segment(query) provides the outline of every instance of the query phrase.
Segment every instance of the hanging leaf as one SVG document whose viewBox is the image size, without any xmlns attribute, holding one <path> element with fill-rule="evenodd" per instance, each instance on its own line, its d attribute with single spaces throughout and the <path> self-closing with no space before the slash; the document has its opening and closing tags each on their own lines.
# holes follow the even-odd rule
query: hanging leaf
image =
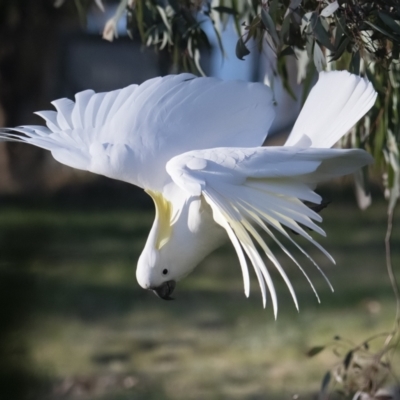
<svg viewBox="0 0 400 400">
<path fill-rule="evenodd" d="M 350 38 L 351 36 L 348 31 L 347 28 L 345 17 L 343 15 L 339 18 L 335 18 L 336 24 L 336 30 L 334 43 L 335 51 L 339 48 L 343 41 L 345 37 L 346 37 Z"/>
<path fill-rule="evenodd" d="M 320 15 L 324 17 L 329 17 L 336 12 L 336 11 L 339 7 L 339 5 L 337 1 L 334 1 L 328 5 L 322 10 Z"/>
<path fill-rule="evenodd" d="M 297 9 L 300 5 L 302 1 L 303 0 L 291 0 L 289 5 L 284 16 L 285 19 L 289 14 Z"/>
<path fill-rule="evenodd" d="M 271 16 L 274 20 L 277 20 L 277 15 L 280 3 L 280 1 L 278 0 L 270 0 L 269 3 L 269 12 Z"/>
<path fill-rule="evenodd" d="M 346 355 L 344 360 L 343 363 L 345 370 L 347 370 L 350 364 L 353 357 L 353 352 L 351 349 Z"/>
<path fill-rule="evenodd" d="M 316 71 L 315 66 L 313 62 L 309 62 L 307 68 L 307 72 L 305 80 L 304 78 L 303 87 L 302 100 L 301 102 L 302 106 L 303 106 L 308 95 L 311 89 L 312 85 L 315 81 Z"/>
<path fill-rule="evenodd" d="M 308 357 L 312 357 L 318 354 L 324 350 L 325 348 L 325 346 L 317 346 L 313 347 L 307 351 L 307 355 Z"/>
<path fill-rule="evenodd" d="M 392 53 L 392 57 L 394 60 L 398 60 L 400 57 L 400 47 L 397 43 L 393 43 Z"/>
<path fill-rule="evenodd" d="M 313 59 L 313 52 L 314 42 L 315 40 L 313 35 L 312 34 L 312 29 L 310 25 L 306 28 L 306 49 L 308 58 L 311 60 Z"/>
<path fill-rule="evenodd" d="M 311 17 L 311 26 L 315 37 L 321 44 L 333 52 L 335 49 L 331 41 L 330 34 L 330 33 L 326 31 L 322 24 L 320 19 L 316 13 L 313 13 Z"/>
<path fill-rule="evenodd" d="M 360 209 L 363 210 L 367 209 L 371 205 L 372 201 L 371 194 L 369 188 L 368 172 L 368 168 L 364 168 L 354 173 L 355 189 L 357 203 Z"/>
<path fill-rule="evenodd" d="M 331 380 L 331 374 L 329 370 L 324 376 L 322 381 L 321 386 L 320 392 L 321 394 L 325 394 L 327 390 L 329 384 Z"/>
<path fill-rule="evenodd" d="M 171 32 L 171 26 L 165 11 L 166 10 L 157 5 L 156 7 L 161 17 L 164 24 L 168 31 L 169 32 Z"/>
<path fill-rule="evenodd" d="M 86 24 L 86 20 L 85 9 L 83 5 L 80 0 L 75 0 L 75 4 L 82 27 L 84 27 Z"/>
<path fill-rule="evenodd" d="M 267 11 L 263 8 L 261 11 L 261 18 L 264 25 L 266 29 L 271 36 L 277 48 L 280 44 L 280 41 L 276 30 L 275 25 L 271 17 Z"/>
<path fill-rule="evenodd" d="M 280 57 L 279 59 L 278 57 L 277 67 L 278 73 L 281 78 L 283 86 L 287 92 L 295 101 L 297 100 L 296 96 L 291 87 L 289 80 L 289 75 L 287 69 L 286 63 L 286 59 L 284 57 Z"/>
<path fill-rule="evenodd" d="M 326 66 L 326 61 L 325 56 L 317 42 L 315 42 L 314 47 L 314 51 L 313 58 L 315 66 L 318 72 L 319 72 L 323 71 Z"/>
<path fill-rule="evenodd" d="M 349 38 L 345 36 L 342 37 L 342 42 L 334 53 L 332 59 L 331 57 L 330 61 L 335 61 L 339 59 L 343 54 L 347 47 L 347 46 L 350 42 Z"/>
<path fill-rule="evenodd" d="M 352 56 L 350 64 L 350 69 L 349 67 L 350 72 L 351 72 L 358 75 L 360 74 L 360 65 L 361 59 L 360 52 L 358 51 L 352 53 Z"/>
<path fill-rule="evenodd" d="M 217 7 L 213 7 L 212 9 L 220 13 L 223 13 L 231 15 L 238 15 L 238 14 L 237 10 L 235 10 L 229 7 L 223 6 L 215 6 Z"/>
<path fill-rule="evenodd" d="M 99 9 L 103 12 L 105 12 L 104 6 L 102 2 L 102 0 L 94 0 L 95 3 Z"/>
<path fill-rule="evenodd" d="M 384 35 L 398 42 L 399 42 L 400 37 L 397 37 L 393 35 L 386 30 L 379 26 L 367 20 L 366 19 L 365 24 L 366 24 L 373 28 L 374 28 L 374 30 L 378 31 Z"/>
<path fill-rule="evenodd" d="M 290 30 L 290 26 L 291 18 L 289 14 L 284 20 L 282 24 L 281 29 L 279 33 L 279 35 L 281 42 L 286 43 L 287 43 L 289 39 Z"/>
<path fill-rule="evenodd" d="M 64 4 L 66 0 L 55 0 L 53 5 L 54 5 L 55 8 L 59 8 Z"/>
<path fill-rule="evenodd" d="M 244 57 L 250 54 L 250 52 L 248 48 L 246 46 L 244 42 L 242 37 L 240 37 L 237 42 L 235 51 L 236 53 L 236 57 L 240 60 L 244 60 Z"/>
<path fill-rule="evenodd" d="M 400 25 L 393 19 L 388 15 L 385 13 L 381 11 L 379 11 L 378 14 L 379 18 L 390 28 L 394 31 L 393 32 L 400 35 Z"/>
<path fill-rule="evenodd" d="M 197 69 L 200 73 L 202 76 L 206 76 L 206 75 L 201 67 L 200 62 L 200 52 L 198 48 L 197 47 L 194 51 L 194 55 L 193 59 Z"/>
<path fill-rule="evenodd" d="M 296 57 L 295 51 L 294 51 L 293 47 L 289 46 L 288 46 L 279 53 L 279 57 L 283 57 L 292 55 Z"/>
</svg>

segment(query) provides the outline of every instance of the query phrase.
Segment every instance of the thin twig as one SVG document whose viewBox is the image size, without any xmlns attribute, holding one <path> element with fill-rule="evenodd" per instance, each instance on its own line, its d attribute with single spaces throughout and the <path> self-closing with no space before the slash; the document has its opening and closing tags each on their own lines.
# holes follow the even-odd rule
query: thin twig
<svg viewBox="0 0 400 400">
<path fill-rule="evenodd" d="M 396 312 L 395 321 L 392 333 L 387 337 L 385 345 L 386 347 L 397 333 L 398 333 L 400 324 L 400 299 L 398 283 L 394 274 L 393 268 L 391 260 L 391 248 L 390 243 L 392 231 L 393 224 L 394 208 L 388 212 L 388 217 L 387 228 L 385 238 L 386 265 L 388 274 L 396 302 Z"/>
</svg>

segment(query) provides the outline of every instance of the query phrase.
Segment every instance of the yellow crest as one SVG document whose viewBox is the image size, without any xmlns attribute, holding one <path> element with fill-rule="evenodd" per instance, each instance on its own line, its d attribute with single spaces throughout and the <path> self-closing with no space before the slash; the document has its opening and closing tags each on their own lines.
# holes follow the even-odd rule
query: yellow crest
<svg viewBox="0 0 400 400">
<path fill-rule="evenodd" d="M 171 235 L 172 230 L 171 221 L 172 211 L 172 207 L 171 203 L 167 200 L 165 198 L 160 192 L 156 192 L 151 190 L 145 190 L 152 198 L 154 202 L 156 209 L 156 223 L 158 224 L 156 244 L 156 249 L 159 250 L 167 243 Z"/>
</svg>

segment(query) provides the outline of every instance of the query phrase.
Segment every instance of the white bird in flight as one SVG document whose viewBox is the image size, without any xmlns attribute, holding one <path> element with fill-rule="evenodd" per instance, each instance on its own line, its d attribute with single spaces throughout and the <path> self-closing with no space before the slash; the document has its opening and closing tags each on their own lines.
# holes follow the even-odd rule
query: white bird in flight
<svg viewBox="0 0 400 400">
<path fill-rule="evenodd" d="M 34 145 L 50 151 L 56 160 L 70 167 L 89 171 L 139 186 L 153 198 L 156 210 L 155 220 L 138 263 L 136 275 L 141 287 L 152 290 L 163 299 L 169 300 L 177 282 L 187 275 L 209 254 L 229 238 L 237 252 L 243 276 L 245 296 L 249 296 L 250 286 L 248 263 L 252 264 L 260 286 L 264 308 L 269 291 L 275 317 L 277 313 L 277 295 L 269 272 L 255 244 L 277 269 L 286 283 L 297 308 L 298 304 L 294 290 L 282 266 L 260 234 L 263 230 L 302 271 L 318 298 L 315 288 L 301 266 L 280 240 L 278 233 L 296 246 L 323 273 L 315 262 L 285 230 L 293 231 L 310 241 L 334 263 L 332 258 L 302 226 L 325 236 L 324 232 L 315 222 L 322 222 L 320 215 L 303 202 L 321 204 L 321 197 L 313 191 L 317 183 L 352 172 L 374 161 L 368 153 L 359 149 L 344 150 L 331 148 L 375 104 L 376 92 L 366 79 L 341 71 L 320 74 L 284 146 L 261 148 L 274 118 L 273 96 L 270 88 L 262 84 L 237 81 L 223 81 L 213 78 L 199 78 L 187 73 L 150 79 L 144 83 L 105 93 L 88 90 L 75 94 L 75 101 L 64 98 L 52 102 L 56 110 L 37 112 L 46 122 L 46 126 L 24 126 L 0 131 L 0 138 Z"/>
</svg>

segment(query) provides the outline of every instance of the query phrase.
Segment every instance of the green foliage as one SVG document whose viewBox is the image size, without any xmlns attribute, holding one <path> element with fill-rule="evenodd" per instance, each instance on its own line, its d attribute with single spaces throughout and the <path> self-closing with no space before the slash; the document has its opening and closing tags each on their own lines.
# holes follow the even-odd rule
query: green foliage
<svg viewBox="0 0 400 400">
<path fill-rule="evenodd" d="M 153 46 L 158 50 L 162 50 L 168 48 L 174 65 L 176 65 L 178 69 L 191 70 L 204 74 L 199 63 L 200 57 L 200 49 L 210 47 L 207 36 L 201 28 L 201 23 L 196 18 L 196 12 L 199 12 L 200 6 L 193 2 L 182 2 L 187 4 L 182 6 L 179 1 L 162 2 L 158 1 L 138 1 L 127 5 L 127 24 L 128 32 L 131 38 L 139 35 L 143 43 L 147 46 Z"/>
<path fill-rule="evenodd" d="M 378 91 L 378 99 L 374 108 L 369 115 L 360 122 L 353 132 L 351 145 L 365 148 L 374 155 L 377 166 L 382 172 L 386 196 L 389 200 L 389 211 L 393 210 L 399 196 L 400 168 L 398 146 L 400 124 L 398 108 L 400 73 L 399 67 L 400 47 L 400 3 L 396 0 L 266 0 L 120 0 L 120 7 L 115 16 L 105 28 L 104 37 L 109 40 L 113 39 L 117 19 L 126 16 L 129 36 L 139 37 L 144 45 L 153 47 L 158 51 L 163 51 L 170 56 L 172 71 L 187 70 L 204 75 L 200 60 L 201 53 L 210 46 L 204 27 L 205 23 L 212 24 L 221 52 L 225 54 L 220 34 L 230 19 L 234 21 L 238 35 L 236 55 L 241 60 L 257 49 L 267 46 L 274 52 L 276 61 L 275 75 L 279 75 L 287 91 L 292 95 L 286 67 L 286 57 L 296 57 L 299 71 L 304 84 L 306 94 L 316 70 L 333 69 L 346 69 L 355 74 L 367 75 Z M 87 9 L 90 0 L 74 0 L 80 13 Z M 359 174 L 359 187 L 366 187 L 367 176 Z M 103 8 L 102 0 L 92 0 L 98 7 Z M 250 42 L 258 44 L 249 46 Z"/>
<path fill-rule="evenodd" d="M 393 338 L 394 333 L 382 333 L 371 337 L 359 344 L 355 344 L 338 336 L 324 346 L 318 346 L 313 348 L 308 351 L 307 355 L 311 357 L 318 354 L 324 350 L 329 350 L 333 352 L 338 361 L 330 370 L 326 372 L 322 380 L 319 399 L 328 399 L 331 392 L 335 392 L 341 399 L 359 399 L 363 398 L 374 399 L 379 399 L 378 391 L 383 388 L 389 377 L 393 372 L 391 360 L 394 351 L 398 344 L 398 337 Z M 386 339 L 384 344 L 379 344 L 376 347 L 376 341 L 383 338 Z M 388 395 L 384 398 L 390 400 L 394 398 Z"/>
</svg>

